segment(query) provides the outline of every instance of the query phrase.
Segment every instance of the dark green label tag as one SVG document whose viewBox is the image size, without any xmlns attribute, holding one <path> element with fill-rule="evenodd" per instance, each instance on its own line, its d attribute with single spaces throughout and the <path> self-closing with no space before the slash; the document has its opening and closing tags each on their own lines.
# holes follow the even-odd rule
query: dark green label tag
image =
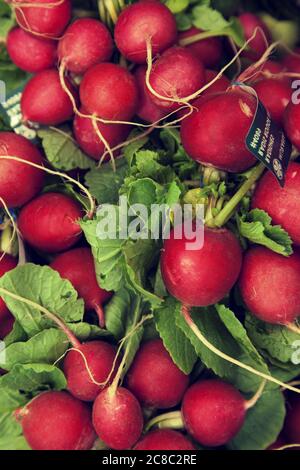
<svg viewBox="0 0 300 470">
<path fill-rule="evenodd" d="M 273 121 L 263 105 L 259 100 L 258 103 L 257 110 L 251 127 L 246 139 L 246 144 L 249 151 L 273 173 L 282 187 L 284 186 L 286 173 L 289 163 L 292 151 L 292 145 L 285 135 L 283 130 L 277 123 Z"/>
<path fill-rule="evenodd" d="M 9 127 L 16 133 L 21 135 L 25 137 L 30 140 L 35 140 L 37 135 L 36 130 L 25 125 L 22 121 L 21 104 L 20 106 L 21 98 L 24 86 L 22 86 L 15 90 L 6 97 L 6 100 L 1 102 L 0 107 L 0 114 Z"/>
</svg>

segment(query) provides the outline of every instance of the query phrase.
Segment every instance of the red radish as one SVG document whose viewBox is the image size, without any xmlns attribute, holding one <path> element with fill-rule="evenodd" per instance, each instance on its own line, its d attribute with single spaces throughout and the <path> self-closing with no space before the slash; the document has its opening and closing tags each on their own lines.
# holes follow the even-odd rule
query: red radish
<svg viewBox="0 0 300 470">
<path fill-rule="evenodd" d="M 18 24 L 25 30 L 41 37 L 54 37 L 56 38 L 61 35 L 69 22 L 71 18 L 71 0 L 60 0 L 59 2 L 56 0 L 29 0 L 14 0 L 14 7 Z M 39 6 L 42 4 L 47 4 L 43 6 Z M 21 7 L 23 3 L 25 7 Z"/>
<path fill-rule="evenodd" d="M 183 451 L 192 450 L 196 450 L 195 448 L 189 439 L 180 433 L 171 429 L 158 429 L 148 433 L 138 442 L 134 448 L 134 450 L 146 451 L 153 450 L 162 450 L 166 451 L 173 450 Z"/>
<path fill-rule="evenodd" d="M 222 43 L 220 38 L 214 37 L 203 39 L 193 43 L 186 46 L 189 50 L 195 54 L 205 67 L 209 68 L 213 68 L 217 67 L 221 59 L 222 55 Z M 186 31 L 180 32 L 178 38 L 180 44 L 182 40 L 195 36 L 199 34 L 203 31 L 195 27 L 192 27 Z"/>
<path fill-rule="evenodd" d="M 75 139 L 82 150 L 93 159 L 98 160 L 101 158 L 106 148 L 103 142 L 101 141 L 94 128 L 93 123 L 91 118 L 86 118 L 76 115 L 74 119 L 74 123 L 73 127 Z M 105 124 L 97 121 L 99 131 L 111 148 L 126 140 L 131 129 L 130 126 L 122 124 Z M 79 111 L 83 114 L 89 115 L 89 112 L 82 107 Z"/>
<path fill-rule="evenodd" d="M 58 125 L 72 118 L 73 114 L 73 106 L 70 99 L 67 94 L 63 89 L 61 85 L 58 71 L 54 69 L 49 69 L 38 73 L 28 82 L 24 89 L 21 100 L 21 108 L 24 122 L 30 121 L 45 125 Z M 65 79 L 67 86 L 75 98 L 76 94 L 75 89 L 67 79 Z"/>
<path fill-rule="evenodd" d="M 269 31 L 265 23 L 257 16 L 251 13 L 242 13 L 238 18 L 241 24 L 246 40 L 248 40 L 256 33 L 255 37 L 250 41 L 249 46 L 250 50 L 247 50 L 244 55 L 254 60 L 256 60 L 260 58 L 268 48 L 268 44 L 271 40 L 271 36 Z"/>
<path fill-rule="evenodd" d="M 138 92 L 137 85 L 133 76 L 124 68 L 119 65 L 111 63 L 101 63 L 89 69 L 82 80 L 80 87 L 80 96 L 82 104 L 91 114 L 95 114 L 101 118 L 109 120 L 128 120 L 132 118 L 137 110 L 138 102 Z"/>
<path fill-rule="evenodd" d="M 257 93 L 258 97 L 270 114 L 273 120 L 280 124 L 281 124 L 283 120 L 284 112 L 290 101 L 292 96 L 292 91 L 291 84 L 288 80 L 284 80 L 286 81 L 269 78 L 265 78 L 257 82 L 253 87 Z"/>
<path fill-rule="evenodd" d="M 100 438 L 109 448 L 117 450 L 123 450 L 130 449 L 137 441 L 141 435 L 143 427 L 143 415 L 139 403 L 132 393 L 123 387 L 118 388 L 116 391 L 110 387 L 105 389 L 99 394 L 94 403 L 93 410 L 93 424 L 97 434 Z"/>
<path fill-rule="evenodd" d="M 144 343 L 140 348 L 127 375 L 127 386 L 141 403 L 149 407 L 160 408 L 171 408 L 179 404 L 188 385 L 189 381 L 189 377 L 182 372 L 174 363 L 168 352 L 160 339 L 156 339 Z"/>
<path fill-rule="evenodd" d="M 12 62 L 20 68 L 20 69 L 30 73 L 36 73 L 55 66 L 57 59 L 57 43 L 53 40 L 41 39 L 26 32 L 20 28 L 16 27 L 9 32 L 7 39 L 7 50 Z"/>
<path fill-rule="evenodd" d="M 100 392 L 104 387 L 95 383 L 101 384 L 106 382 L 110 383 L 114 377 L 115 371 L 110 375 L 111 372 L 114 368 L 114 363 L 116 356 L 116 348 L 109 344 L 102 341 L 91 341 L 81 345 L 79 350 L 72 350 L 67 353 L 63 365 L 63 369 L 67 380 L 68 390 L 74 397 L 84 401 L 94 401 Z M 89 369 L 93 377 L 93 382 L 87 370 Z"/>
<path fill-rule="evenodd" d="M 181 239 L 175 239 L 174 230 L 171 232 L 170 239 L 165 241 L 161 258 L 161 269 L 164 282 L 170 294 L 187 306 L 208 306 L 219 302 L 231 289 L 237 280 L 240 272 L 242 261 L 242 253 L 241 248 L 237 239 L 231 232 L 226 229 L 214 229 L 204 228 L 204 244 L 202 248 L 195 250 L 188 249 L 188 243 L 194 242 L 196 238 L 188 240 L 184 234 Z"/>
<path fill-rule="evenodd" d="M 300 447 L 300 401 L 298 396 L 294 396 L 289 399 L 287 406 L 287 413 L 284 428 L 284 436 L 288 439 L 289 443 L 295 444 L 299 443 Z"/>
<path fill-rule="evenodd" d="M 108 61 L 111 57 L 113 50 L 113 42 L 109 31 L 105 25 L 96 19 L 88 18 L 80 18 L 75 21 L 68 27 L 63 36 L 59 42 L 58 51 L 59 59 L 65 63 L 67 69 L 71 72 L 78 74 L 83 74 L 91 67 L 100 62 Z"/>
<path fill-rule="evenodd" d="M 215 447 L 223 445 L 230 441 L 239 431 L 242 427 L 245 419 L 247 403 L 243 397 L 237 389 L 231 385 L 218 379 L 211 379 L 197 382 L 189 388 L 184 397 L 182 407 L 182 413 L 186 428 L 190 435 L 201 444 L 210 447 Z"/>
<path fill-rule="evenodd" d="M 139 94 L 139 101 L 138 108 L 136 113 L 139 118 L 149 123 L 153 123 L 163 118 L 166 113 L 155 105 L 150 97 L 147 89 L 145 79 L 147 66 L 141 65 L 135 70 L 134 74 L 138 88 Z"/>
<path fill-rule="evenodd" d="M 242 297 L 248 309 L 258 318 L 268 323 L 287 325 L 292 323 L 300 314 L 300 301 L 299 294 L 300 272 L 300 253 L 296 251 L 294 254 L 287 258 L 281 255 L 275 253 L 263 247 L 254 247 L 247 252 L 244 258 L 240 281 L 240 286 Z"/>
<path fill-rule="evenodd" d="M 36 195 L 42 188 L 44 180 L 44 175 L 43 171 L 24 163 L 13 160 L 6 160 L 2 157 L 6 156 L 19 158 L 38 165 L 43 165 L 43 161 L 42 156 L 38 149 L 27 139 L 12 132 L 0 132 L 0 197 L 5 201 L 8 207 L 20 207 L 26 203 Z"/>
<path fill-rule="evenodd" d="M 79 219 L 82 217 L 83 213 L 79 204 L 71 198 L 63 194 L 50 192 L 41 195 L 30 202 L 21 210 L 18 220 L 18 226 L 22 236 L 30 245 L 39 250 L 50 253 L 54 253 L 66 250 L 76 244 L 81 235 L 81 229 L 78 223 Z"/>
<path fill-rule="evenodd" d="M 256 159 L 248 150 L 245 143 L 246 137 L 250 129 L 257 107 L 257 102 L 256 98 L 248 93 L 238 90 L 234 90 L 210 96 L 207 100 L 198 99 L 193 104 L 197 109 L 187 118 L 182 122 L 181 131 L 181 137 L 184 148 L 190 157 L 197 161 L 206 165 L 213 166 L 219 169 L 231 172 L 243 172 L 256 163 Z"/>
<path fill-rule="evenodd" d="M 195 56 L 192 52 L 184 48 L 176 46 L 167 50 L 157 59 L 153 65 L 150 76 L 150 83 L 155 92 L 161 96 L 174 99 L 175 103 L 156 97 L 153 93 L 149 91 L 149 95 L 156 106 L 168 111 L 176 110 L 180 105 L 180 98 L 185 98 L 199 90 L 205 84 L 205 74 L 203 65 Z"/>
<path fill-rule="evenodd" d="M 230 87 L 231 83 L 229 79 L 224 75 L 223 74 L 220 78 L 201 94 L 201 96 L 205 96 L 211 94 L 222 92 L 226 92 L 226 90 Z M 205 73 L 205 82 L 208 83 L 212 81 L 218 74 L 218 72 L 211 70 L 206 70 Z"/>
<path fill-rule="evenodd" d="M 281 188 L 276 179 L 270 172 L 266 172 L 259 182 L 255 190 L 252 200 L 252 208 L 257 208 L 266 211 L 271 217 L 274 224 L 281 225 L 289 234 L 295 244 L 300 247 L 300 164 L 291 161 L 286 174 L 286 180 L 284 188 Z"/>
<path fill-rule="evenodd" d="M 92 425 L 91 412 L 89 407 L 66 392 L 49 391 L 41 394 L 36 397 L 23 408 L 15 413 L 22 426 L 24 436 L 32 450 L 87 450 L 91 449 L 96 438 Z"/>
<path fill-rule="evenodd" d="M 13 326 L 14 321 L 14 317 L 12 316 L 2 298 L 0 298 L 0 339 L 3 339 L 11 330 Z M 15 258 L 7 254 L 3 255 L 0 251 L 0 278 L 7 272 L 13 269 L 17 266 L 17 262 Z"/>
<path fill-rule="evenodd" d="M 283 61 L 283 65 L 286 67 L 287 71 L 293 73 L 300 74 L 300 48 L 297 48 L 294 52 L 289 54 L 285 57 Z"/>
<path fill-rule="evenodd" d="M 295 102 L 295 104 L 291 101 L 287 107 L 284 116 L 284 128 L 287 135 L 290 140 L 299 152 L 300 150 L 300 105 Z"/>
<path fill-rule="evenodd" d="M 93 256 L 89 248 L 77 248 L 61 254 L 56 257 L 50 266 L 59 273 L 62 278 L 69 280 L 77 291 L 80 297 L 84 299 L 86 310 L 94 310 L 97 312 L 101 326 L 105 325 L 104 314 L 102 306 L 105 302 L 111 298 L 112 293 L 104 290 L 99 287 L 96 276 Z"/>
<path fill-rule="evenodd" d="M 146 63 L 147 57 L 147 50 L 146 43 L 151 39 L 152 51 L 153 56 L 164 51 L 175 43 L 177 38 L 177 30 L 175 18 L 167 7 L 159 1 L 148 0 L 144 0 L 129 6 L 123 10 L 119 17 L 115 27 L 115 31 L 114 35 L 116 44 L 122 55 L 132 62 L 141 64 Z"/>
</svg>

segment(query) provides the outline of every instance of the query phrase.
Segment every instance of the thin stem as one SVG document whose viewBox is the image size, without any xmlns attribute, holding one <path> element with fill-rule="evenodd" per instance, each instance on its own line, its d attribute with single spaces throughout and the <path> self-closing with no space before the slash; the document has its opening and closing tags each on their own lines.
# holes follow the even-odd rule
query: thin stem
<svg viewBox="0 0 300 470">
<path fill-rule="evenodd" d="M 0 288 L 0 292 L 4 295 L 6 295 L 31 307 L 39 311 L 45 315 L 51 320 L 65 333 L 73 347 L 77 349 L 81 348 L 81 344 L 76 337 L 70 330 L 64 322 L 59 317 L 52 313 L 44 307 L 30 300 L 18 295 L 11 292 L 1 287 Z"/>
<path fill-rule="evenodd" d="M 191 317 L 188 306 L 182 306 L 182 314 L 187 324 L 191 330 L 204 346 L 206 346 L 210 351 L 214 353 L 219 357 L 230 363 L 239 367 L 257 376 L 270 382 L 274 383 L 279 386 L 294 392 L 300 395 L 300 389 L 298 389 L 282 382 L 273 377 L 272 376 L 257 370 L 250 366 L 239 361 L 224 353 L 217 348 L 208 341 L 201 332 Z"/>
<path fill-rule="evenodd" d="M 248 410 L 254 407 L 258 401 L 261 397 L 265 388 L 267 381 L 265 380 L 263 380 L 260 385 L 256 393 L 255 393 L 251 399 L 246 401 L 245 409 Z"/>
<path fill-rule="evenodd" d="M 297 325 L 293 323 L 290 323 L 285 325 L 288 330 L 297 334 L 300 334 L 300 329 Z"/>
<path fill-rule="evenodd" d="M 145 428 L 146 432 L 150 430 L 152 427 L 156 426 L 160 428 L 184 429 L 184 424 L 181 412 L 179 411 L 173 411 L 175 412 L 171 412 L 160 415 L 155 417 L 148 422 Z"/>
<path fill-rule="evenodd" d="M 229 35 L 223 32 L 225 31 L 216 32 L 218 31 L 205 31 L 207 32 L 203 32 L 184 38 L 179 41 L 179 45 L 182 46 L 187 46 L 195 43 L 204 39 L 206 39 L 212 37 L 218 37 L 225 36 Z"/>
<path fill-rule="evenodd" d="M 12 160 L 15 161 L 26 164 L 33 167 L 41 170 L 44 171 L 49 174 L 62 177 L 62 178 L 67 180 L 78 186 L 86 195 L 90 203 L 90 210 L 88 213 L 88 218 L 92 218 L 95 211 L 95 202 L 92 196 L 88 190 L 79 182 L 68 175 L 64 173 L 52 170 L 41 165 L 36 164 L 18 157 L 4 155 L 0 155 L 0 159 Z"/>
<path fill-rule="evenodd" d="M 233 197 L 232 197 L 221 211 L 211 222 L 215 227 L 222 227 L 230 218 L 232 214 L 240 202 L 252 187 L 255 182 L 259 179 L 265 170 L 265 167 L 263 163 L 258 164 L 251 172 L 247 180 L 243 184 Z"/>
<path fill-rule="evenodd" d="M 112 0 L 104 0 L 105 4 L 105 6 L 114 24 L 116 23 L 118 19 L 118 15 L 114 4 Z"/>
</svg>

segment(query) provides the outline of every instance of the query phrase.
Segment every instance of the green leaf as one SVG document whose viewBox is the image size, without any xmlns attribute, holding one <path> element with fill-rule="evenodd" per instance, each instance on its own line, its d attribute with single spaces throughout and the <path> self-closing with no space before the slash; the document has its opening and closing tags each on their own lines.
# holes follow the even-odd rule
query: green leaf
<svg viewBox="0 0 300 470">
<path fill-rule="evenodd" d="M 181 12 L 186 9 L 189 5 L 189 0 L 166 0 L 166 5 L 174 15 Z"/>
<path fill-rule="evenodd" d="M 109 332 L 111 332 L 116 339 L 119 340 L 125 336 L 126 326 L 126 318 L 128 318 L 132 300 L 132 296 L 131 296 L 129 291 L 123 288 L 116 293 L 111 300 L 105 307 L 105 313 L 106 327 Z"/>
<path fill-rule="evenodd" d="M 196 27 L 205 31 L 212 31 L 221 30 L 229 26 L 228 22 L 219 11 L 215 10 L 207 5 L 198 5 L 193 8 L 193 23 Z"/>
<path fill-rule="evenodd" d="M 49 389 L 62 390 L 67 387 L 66 379 L 62 371 L 53 365 L 43 364 L 18 364 L 13 367 L 11 371 L 0 378 L 0 391 L 3 387 L 8 389 L 21 391 L 27 393 L 36 393 L 40 391 Z"/>
<path fill-rule="evenodd" d="M 290 363 L 294 361 L 294 365 L 300 364 L 300 339 L 298 334 L 289 330 L 287 327 L 268 324 L 259 320 L 251 314 L 247 314 L 245 322 L 245 326 L 249 336 L 256 347 L 267 352 L 272 357 L 283 363 Z"/>
<path fill-rule="evenodd" d="M 25 439 L 22 435 L 22 428 L 15 418 L 11 413 L 3 413 L 0 417 L 0 450 L 28 450 L 30 449 Z"/>
<path fill-rule="evenodd" d="M 11 370 L 14 365 L 21 364 L 28 364 L 39 363 L 52 364 L 65 353 L 69 346 L 69 342 L 64 333 L 58 329 L 50 328 L 40 332 L 27 341 L 21 342 L 16 342 L 7 347 L 5 351 L 5 363 L 0 363 L 2 369 Z"/>
<path fill-rule="evenodd" d="M 75 335 L 80 342 L 90 341 L 93 340 L 106 338 L 111 336 L 111 333 L 105 329 L 101 329 L 99 326 L 84 322 L 81 322 L 77 323 L 66 323 L 69 328 Z"/>
<path fill-rule="evenodd" d="M 108 203 L 113 204 L 117 204 L 119 200 L 119 190 L 123 183 L 128 170 L 128 167 L 125 159 L 116 160 L 116 165 L 117 169 L 114 173 L 110 163 L 105 164 L 88 172 L 85 176 L 85 181 L 88 188 L 99 204 L 104 204 Z"/>
<path fill-rule="evenodd" d="M 186 374 L 190 374 L 195 364 L 197 357 L 195 350 L 190 342 L 183 332 L 176 326 L 175 319 L 180 313 L 181 305 L 172 298 L 168 298 L 161 308 L 154 311 L 154 315 L 156 328 L 163 342 L 165 347 L 168 351 L 176 365 Z"/>
<path fill-rule="evenodd" d="M 293 252 L 292 245 L 292 241 L 287 232 L 279 225 L 273 226 L 271 217 L 264 211 L 258 209 L 254 209 L 246 215 L 244 215 L 238 218 L 238 225 L 240 233 L 244 238 L 246 238 L 252 242 L 266 247 L 275 252 L 284 256 L 290 256 Z"/>
<path fill-rule="evenodd" d="M 20 296 L 41 306 L 58 315 L 67 322 L 72 322 L 81 321 L 84 313 L 84 304 L 82 299 L 78 299 L 78 295 L 70 282 L 62 279 L 56 271 L 47 266 L 39 266 L 28 262 L 25 266 L 20 266 L 2 276 L 0 280 L 0 288 L 3 288 L 16 295 Z M 47 319 L 38 309 L 33 306 L 29 306 L 20 300 L 16 300 L 7 294 L 1 292 L 1 296 L 5 301 L 8 307 L 28 336 L 32 337 L 47 327 L 53 327 L 53 322 Z"/>
<path fill-rule="evenodd" d="M 193 309 L 192 316 L 196 324 L 201 332 L 210 343 L 218 349 L 229 356 L 262 372 L 269 374 L 268 366 L 252 344 L 243 326 L 240 322 L 230 310 L 223 306 Z M 261 378 L 221 358 L 201 343 L 186 323 L 181 314 L 176 319 L 176 324 L 189 338 L 202 362 L 218 376 L 225 379 L 234 384 L 240 390 L 246 392 L 255 392 L 258 388 L 261 382 Z"/>
<path fill-rule="evenodd" d="M 42 140 L 42 145 L 48 160 L 56 169 L 67 171 L 74 169 L 89 169 L 95 167 L 95 162 L 81 151 L 71 134 L 69 130 L 63 129 L 42 129 L 38 131 L 38 135 Z"/>
<path fill-rule="evenodd" d="M 244 425 L 241 430 L 227 446 L 230 450 L 263 450 L 275 442 L 283 427 L 285 415 L 285 400 L 282 392 L 278 390 L 269 390 L 264 392 L 262 396 L 255 406 L 252 409 L 248 410 Z"/>
<path fill-rule="evenodd" d="M 96 272 L 99 284 L 103 288 L 107 290 L 117 291 L 124 287 L 128 287 L 139 293 L 147 300 L 156 305 L 160 304 L 160 299 L 148 290 L 147 282 L 147 274 L 154 264 L 159 252 L 159 248 L 154 240 L 148 239 L 139 239 L 135 241 L 128 239 L 124 239 L 120 238 L 119 220 L 114 228 L 110 223 L 108 228 L 116 239 L 106 238 L 107 234 L 102 232 L 104 228 L 98 224 L 102 219 L 98 217 L 95 219 L 82 221 L 81 226 L 85 234 L 87 241 L 91 245 L 93 254 L 95 260 Z M 115 208 L 116 220 L 118 219 L 118 212 L 119 208 Z"/>
</svg>

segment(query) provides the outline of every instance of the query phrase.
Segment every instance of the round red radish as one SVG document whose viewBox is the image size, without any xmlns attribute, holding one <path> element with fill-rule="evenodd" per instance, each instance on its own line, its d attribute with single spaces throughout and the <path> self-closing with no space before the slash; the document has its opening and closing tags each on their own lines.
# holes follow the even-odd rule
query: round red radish
<svg viewBox="0 0 300 470">
<path fill-rule="evenodd" d="M 141 403 L 149 407 L 160 408 L 171 408 L 179 404 L 188 385 L 189 381 L 189 377 L 180 370 L 174 363 L 168 352 L 160 339 L 155 339 L 147 342 L 142 345 L 137 353 L 127 376 L 127 386 Z"/>
<path fill-rule="evenodd" d="M 66 392 L 49 391 L 41 394 L 36 397 L 23 408 L 16 412 L 16 417 L 20 421 L 23 431 L 24 436 L 32 450 L 90 450 L 96 438 L 92 425 L 91 412 L 87 404 L 81 402 Z"/>
<path fill-rule="evenodd" d="M 67 250 L 77 243 L 81 235 L 81 229 L 79 225 L 79 219 L 83 216 L 83 212 L 79 204 L 71 198 L 63 194 L 57 193 L 46 193 L 36 198 L 23 207 L 18 218 L 18 227 L 24 240 L 36 249 L 46 252 L 51 253 Z"/>
<path fill-rule="evenodd" d="M 244 258 L 240 281 L 240 288 L 243 300 L 250 312 L 260 319 L 268 323 L 286 325 L 292 323 L 300 314 L 300 299 L 299 294 L 300 272 L 300 253 L 296 251 L 288 258 L 273 252 L 263 247 L 254 247 L 247 252 Z"/>
<path fill-rule="evenodd" d="M 300 448 L 300 402 L 299 397 L 295 395 L 291 398 L 289 398 L 287 405 L 287 413 L 284 428 L 284 435 L 287 439 L 289 443 L 294 444 L 299 443 Z"/>
<path fill-rule="evenodd" d="M 204 243 L 202 248 L 194 249 L 189 249 L 189 243 L 195 242 L 196 238 L 188 239 L 185 234 L 181 238 L 175 239 L 174 229 L 171 233 L 170 238 L 165 241 L 161 258 L 161 269 L 164 282 L 170 294 L 187 306 L 208 306 L 219 302 L 231 289 L 237 280 L 240 272 L 242 261 L 242 253 L 241 248 L 237 239 L 231 232 L 226 229 L 213 229 L 205 228 L 204 235 Z"/>
<path fill-rule="evenodd" d="M 58 49 L 58 54 L 60 61 L 64 62 L 68 70 L 76 74 L 84 74 L 89 68 L 98 63 L 108 61 L 111 57 L 113 50 L 113 42 L 109 31 L 105 25 L 96 19 L 88 18 L 80 18 L 70 25 L 59 42 Z"/>
<path fill-rule="evenodd" d="M 180 105 L 180 98 L 184 98 L 190 96 L 202 87 L 205 82 L 205 73 L 203 65 L 192 52 L 184 48 L 178 47 L 173 47 L 164 52 L 154 63 L 150 75 L 150 83 L 154 91 L 163 98 L 158 98 L 148 89 L 148 93 L 155 105 L 166 111 L 176 110 Z M 163 97 L 172 98 L 176 103 L 164 100 Z"/>
<path fill-rule="evenodd" d="M 62 278 L 69 280 L 77 291 L 80 297 L 84 299 L 86 310 L 94 310 L 98 313 L 100 325 L 104 327 L 104 314 L 102 306 L 105 302 L 111 298 L 112 293 L 101 289 L 97 281 L 93 257 L 90 248 L 77 248 L 61 254 L 56 257 L 50 266 L 58 272 Z"/>
<path fill-rule="evenodd" d="M 128 120 L 132 118 L 137 110 L 138 102 L 138 92 L 137 85 L 134 78 L 131 73 L 119 65 L 111 63 L 101 63 L 89 69 L 82 80 L 80 87 L 80 98 L 83 106 L 90 114 L 95 114 L 101 118 L 109 120 Z"/>
<path fill-rule="evenodd" d="M 22 94 L 21 103 L 21 109 L 24 122 L 30 121 L 49 126 L 52 125 L 58 125 L 71 119 L 74 113 L 72 103 L 66 92 L 62 88 L 58 71 L 54 69 L 50 69 L 37 73 L 26 85 Z M 66 78 L 65 80 L 67 87 L 76 98 L 76 90 Z"/>
<path fill-rule="evenodd" d="M 279 80 L 272 78 L 266 78 L 257 82 L 253 87 L 257 93 L 258 97 L 270 114 L 273 120 L 280 124 L 282 123 L 285 110 L 289 103 L 291 99 L 292 95 L 292 90 L 290 81 Z"/>
<path fill-rule="evenodd" d="M 14 0 L 14 7 L 18 24 L 25 30 L 40 37 L 51 37 L 58 38 L 63 32 L 71 18 L 71 0 L 60 0 L 59 2 L 56 0 L 29 0 Z M 21 7 L 23 3 L 25 7 Z M 44 3 L 46 5 L 39 6 Z"/>
<path fill-rule="evenodd" d="M 132 393 L 126 389 L 121 387 L 115 392 L 109 387 L 100 392 L 94 403 L 93 410 L 93 424 L 97 434 L 100 438 L 109 448 L 117 450 L 123 450 L 130 449 L 137 441 L 140 437 L 143 429 L 143 414 L 139 403 Z"/>
<path fill-rule="evenodd" d="M 116 44 L 122 55 L 132 62 L 143 64 L 147 59 L 147 41 L 151 40 L 153 58 L 157 54 L 162 52 L 174 44 L 177 38 L 177 30 L 175 18 L 167 7 L 159 1 L 148 0 L 144 0 L 129 6 L 123 10 L 119 17 L 115 27 L 115 31 L 114 35 Z"/>
<path fill-rule="evenodd" d="M 108 384 L 114 377 L 115 371 L 109 376 L 114 367 L 114 363 L 116 356 L 116 348 L 103 341 L 91 341 L 81 345 L 79 351 L 75 350 L 68 351 L 63 364 L 63 368 L 67 381 L 68 391 L 75 397 L 84 401 L 94 401 L 100 392 L 105 387 L 95 383 L 104 384 L 109 377 Z M 94 379 L 91 381 L 90 373 Z"/>
<path fill-rule="evenodd" d="M 284 116 L 284 128 L 287 135 L 290 140 L 299 152 L 300 150 L 300 104 L 295 103 L 295 104 L 291 101 L 287 107 Z"/>
<path fill-rule="evenodd" d="M 30 73 L 36 73 L 55 66 L 57 59 L 57 43 L 53 40 L 41 39 L 26 32 L 20 28 L 16 27 L 9 32 L 7 38 L 7 42 L 6 44 L 8 53 L 12 61 L 20 69 Z"/>
<path fill-rule="evenodd" d="M 202 39 L 185 47 L 195 54 L 205 67 L 209 68 L 213 68 L 217 67 L 221 60 L 223 47 L 220 38 L 216 37 L 212 37 L 210 38 Z M 199 34 L 203 31 L 195 27 L 192 27 L 186 31 L 180 32 L 178 37 L 179 43 L 183 40 Z"/>
<path fill-rule="evenodd" d="M 11 330 L 13 326 L 14 321 L 14 317 L 12 316 L 2 298 L 0 296 L 0 339 L 3 339 Z M 9 271 L 13 269 L 17 266 L 17 262 L 15 258 L 7 254 L 0 253 L 0 278 Z"/>
<path fill-rule="evenodd" d="M 195 160 L 206 165 L 215 167 L 222 170 L 232 172 L 243 172 L 255 164 L 256 160 L 247 148 L 245 142 L 256 112 L 257 105 L 257 101 L 255 97 L 245 92 L 239 90 L 235 90 L 224 93 L 215 94 L 204 100 L 201 97 L 192 104 L 196 109 L 192 114 L 182 122 L 181 131 L 181 137 L 184 148 L 190 157 Z"/>
<path fill-rule="evenodd" d="M 287 171 L 285 185 L 282 189 L 275 177 L 270 172 L 266 172 L 259 182 L 255 190 L 252 200 L 252 207 L 266 211 L 271 217 L 274 224 L 281 225 L 289 234 L 295 244 L 300 247 L 300 163 L 291 162 Z"/>
<path fill-rule="evenodd" d="M 138 88 L 139 94 L 139 101 L 138 108 L 136 113 L 139 118 L 149 123 L 153 123 L 163 118 L 166 113 L 155 105 L 149 95 L 146 85 L 145 79 L 147 67 L 142 65 L 135 70 L 134 74 Z"/>
<path fill-rule="evenodd" d="M 283 61 L 283 65 L 286 67 L 287 71 L 293 73 L 300 74 L 300 48 L 297 48 L 294 52 L 289 54 L 285 57 Z"/>
<path fill-rule="evenodd" d="M 91 118 L 86 118 L 76 115 L 74 119 L 73 129 L 75 138 L 78 144 L 83 151 L 92 158 L 99 161 L 106 149 L 105 144 L 101 141 L 94 128 L 93 123 Z M 131 126 L 122 124 L 105 124 L 98 121 L 97 123 L 99 131 L 111 148 L 121 143 L 126 140 L 131 130 Z M 89 116 L 89 112 L 81 107 L 80 112 Z"/>
<path fill-rule="evenodd" d="M 184 397 L 182 407 L 182 413 L 186 428 L 190 435 L 202 445 L 210 447 L 215 447 L 223 445 L 230 441 L 241 429 L 245 420 L 246 410 L 246 404 L 245 400 L 238 390 L 230 384 L 217 379 L 211 379 L 197 382 L 189 388 Z"/>
<path fill-rule="evenodd" d="M 238 18 L 241 24 L 247 42 L 255 33 L 255 37 L 250 41 L 249 46 L 250 50 L 248 50 L 243 54 L 252 59 L 256 60 L 260 58 L 264 53 L 267 50 L 271 37 L 270 33 L 265 23 L 257 16 L 251 13 L 242 13 Z"/>
<path fill-rule="evenodd" d="M 190 440 L 179 432 L 175 431 L 171 429 L 158 429 L 148 433 L 138 442 L 134 448 L 134 450 L 142 451 L 157 450 L 170 451 L 168 450 L 189 451 L 196 450 Z"/>
<path fill-rule="evenodd" d="M 36 195 L 42 188 L 44 180 L 44 172 L 25 163 L 19 162 L 12 160 L 7 160 L 1 157 L 7 156 L 20 158 L 34 164 L 43 165 L 43 161 L 42 156 L 38 149 L 27 139 L 12 132 L 0 132 L 0 197 L 4 200 L 8 207 L 20 207 L 26 203 Z"/>
<path fill-rule="evenodd" d="M 224 92 L 230 87 L 231 83 L 229 79 L 224 75 L 223 75 L 207 89 L 203 92 L 202 91 L 201 96 L 204 96 L 217 93 Z M 211 82 L 218 74 L 219 73 L 213 70 L 206 70 L 205 73 L 205 82 L 206 84 Z"/>
</svg>

